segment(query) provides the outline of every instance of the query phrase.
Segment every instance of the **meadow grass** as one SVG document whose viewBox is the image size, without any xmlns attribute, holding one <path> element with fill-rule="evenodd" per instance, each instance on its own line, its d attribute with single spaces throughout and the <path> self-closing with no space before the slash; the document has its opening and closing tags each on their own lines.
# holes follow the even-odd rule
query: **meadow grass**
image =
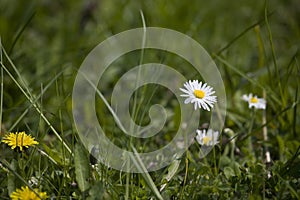
<svg viewBox="0 0 300 200">
<path fill-rule="evenodd" d="M 299 16 L 300 8 L 297 0 L 281 1 L 252 1 L 230 2 L 213 0 L 208 2 L 200 1 L 187 2 L 178 0 L 172 1 L 90 1 L 44 1 L 14 2 L 3 0 L 0 4 L 0 57 L 1 61 L 0 82 L 0 114 L 1 140 L 10 132 L 25 132 L 33 136 L 39 143 L 22 151 L 18 148 L 12 149 L 6 143 L 0 142 L 0 199 L 10 199 L 9 194 L 24 186 L 46 193 L 50 199 L 248 199 L 300 199 L 300 137 L 299 88 L 300 79 L 299 52 L 299 41 L 300 35 Z M 208 52 L 214 60 L 223 78 L 227 99 L 226 119 L 219 142 L 206 157 L 200 159 L 200 146 L 196 141 L 187 149 L 182 157 L 174 159 L 171 165 L 156 171 L 143 173 L 129 173 L 113 169 L 97 161 L 83 146 L 74 123 L 72 112 L 72 89 L 79 67 L 89 52 L 102 41 L 115 34 L 133 28 L 151 26 L 173 29 L 188 35 L 200 43 Z M 153 104 L 163 105 L 168 115 L 165 126 L 159 134 L 146 140 L 125 136 L 113 108 L 109 106 L 112 91 L 119 78 L 134 66 L 151 62 L 164 64 L 172 67 L 184 75 L 188 80 L 206 78 L 196 73 L 192 66 L 183 59 L 171 53 L 159 50 L 143 49 L 128 53 L 114 62 L 104 74 L 97 86 L 96 109 L 98 120 L 109 139 L 115 144 L 133 152 L 149 152 L 162 147 L 170 142 L 179 128 L 181 113 L 178 101 L 168 89 L 154 84 L 145 85 L 136 91 L 130 101 L 132 119 L 139 125 L 145 125 L 149 123 L 148 111 Z M 254 93 L 268 102 L 266 110 L 249 109 L 247 103 L 242 100 L 243 94 Z M 210 120 L 210 112 L 201 110 L 200 130 L 207 128 Z M 145 171 L 145 166 L 139 156 L 130 159 L 140 171 Z M 35 190 L 35 195 L 43 196 Z"/>
</svg>

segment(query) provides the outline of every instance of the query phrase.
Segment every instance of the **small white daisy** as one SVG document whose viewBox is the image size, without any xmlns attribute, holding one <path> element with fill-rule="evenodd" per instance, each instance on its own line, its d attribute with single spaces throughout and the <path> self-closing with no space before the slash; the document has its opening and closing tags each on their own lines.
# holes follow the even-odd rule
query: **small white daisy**
<svg viewBox="0 0 300 200">
<path fill-rule="evenodd" d="M 244 101 L 247 101 L 249 105 L 249 108 L 254 107 L 257 109 L 266 109 L 266 100 L 262 98 L 259 98 L 255 95 L 254 97 L 252 93 L 251 93 L 248 95 L 244 94 L 242 97 Z"/>
<path fill-rule="evenodd" d="M 197 107 L 210 111 L 210 108 L 213 108 L 213 104 L 217 102 L 216 96 L 210 96 L 215 93 L 215 92 L 212 87 L 208 86 L 206 83 L 202 84 L 202 81 L 198 82 L 198 80 L 192 80 L 194 81 L 189 80 L 188 82 L 184 83 L 184 88 L 180 88 L 181 91 L 186 93 L 179 96 L 186 97 L 187 97 L 184 102 L 186 104 L 190 103 L 194 103 L 194 108 L 196 111 Z"/>
<path fill-rule="evenodd" d="M 201 145 L 212 146 L 216 145 L 218 142 L 219 133 L 218 131 L 214 131 L 211 129 L 209 129 L 206 133 L 206 130 L 196 130 L 197 134 L 196 138 L 197 142 Z"/>
</svg>

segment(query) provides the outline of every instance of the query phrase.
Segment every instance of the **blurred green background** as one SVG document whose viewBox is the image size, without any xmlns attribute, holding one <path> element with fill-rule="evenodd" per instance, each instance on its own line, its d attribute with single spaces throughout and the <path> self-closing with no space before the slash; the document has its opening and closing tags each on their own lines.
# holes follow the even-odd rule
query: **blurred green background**
<svg viewBox="0 0 300 200">
<path fill-rule="evenodd" d="M 265 2 L 244 0 L 231 2 L 214 0 L 210 1 L 182 1 L 178 0 L 172 1 L 133 1 L 129 0 L 111 1 L 106 0 L 96 1 L 49 1 L 45 0 L 34 1 L 0 0 L 0 28 L 1 42 L 22 75 L 28 82 L 31 88 L 36 91 L 41 90 L 41 84 L 45 85 L 57 74 L 64 71 L 64 78 L 63 83 L 68 96 L 71 92 L 75 72 L 87 54 L 100 42 L 113 35 L 133 28 L 142 27 L 141 10 L 145 16 L 146 26 L 162 27 L 176 30 L 188 35 L 197 41 L 212 55 L 216 53 L 224 55 L 227 61 L 253 78 L 267 75 L 267 66 L 273 69 L 272 52 L 268 40 L 268 33 L 265 24 L 265 3 L 273 38 L 274 47 L 280 72 L 287 68 L 293 57 L 297 55 L 299 44 L 300 3 L 296 0 L 282 1 L 277 0 Z M 9 122 L 9 116 L 16 117 L 19 103 L 24 99 L 20 97 L 19 92 L 6 75 L 4 87 L 5 96 L 4 107 L 9 110 L 4 110 L 4 119 Z M 245 78 L 225 68 L 216 60 L 227 88 L 229 101 L 245 82 Z M 259 24 L 261 28 L 261 36 L 264 42 L 266 62 L 263 68 L 258 68 L 258 60 L 259 52 L 256 34 L 251 26 Z M 54 93 L 46 92 L 43 101 L 50 101 L 50 113 L 56 106 L 55 97 L 50 100 Z M 289 84 L 296 84 L 292 80 Z M 265 85 L 273 82 L 264 82 Z M 242 36 L 236 40 L 237 36 Z"/>
<path fill-rule="evenodd" d="M 19 73 L 28 85 L 33 96 L 42 95 L 38 100 L 42 111 L 56 129 L 60 131 L 73 148 L 77 137 L 72 118 L 72 89 L 77 70 L 89 52 L 97 45 L 109 37 L 123 31 L 143 26 L 141 12 L 145 18 L 146 26 L 168 28 L 184 33 L 200 43 L 214 59 L 222 75 L 226 90 L 228 107 L 225 127 L 232 129 L 237 136 L 243 136 L 247 131 L 250 115 L 246 105 L 241 100 L 242 94 L 253 92 L 261 96 L 265 90 L 268 104 L 266 113 L 269 141 L 262 141 L 261 130 L 261 115 L 257 114 L 257 119 L 253 127 L 254 144 L 258 162 L 263 162 L 264 156 L 260 155 L 260 148 L 267 146 L 271 152 L 272 160 L 279 161 L 274 166 L 274 179 L 269 180 L 270 197 L 276 196 L 277 192 L 282 192 L 278 197 L 292 197 L 284 193 L 288 186 L 299 189 L 299 167 L 290 162 L 295 154 L 299 162 L 300 129 L 299 98 L 299 81 L 300 76 L 299 57 L 300 35 L 300 0 L 271 0 L 267 1 L 255 0 L 226 1 L 218 0 L 205 1 L 201 0 L 186 1 L 178 0 L 169 1 L 165 0 L 92 0 L 82 1 L 60 0 L 56 1 L 48 0 L 27 1 L 23 0 L 0 0 L 0 30 L 1 42 L 5 50 L 14 63 Z M 3 88 L 2 133 L 10 131 L 25 130 L 55 149 L 60 150 L 55 144 L 62 145 L 55 140 L 49 127 L 43 121 L 10 77 L 4 72 Z M 232 175 L 215 179 L 227 185 L 217 191 L 225 193 L 234 187 L 260 194 L 260 181 L 261 163 L 251 166 L 248 162 L 252 157 L 247 152 L 234 158 L 240 165 L 240 173 L 250 175 L 245 178 L 239 175 L 239 181 Z M 116 62 L 113 69 L 104 78 L 101 90 L 105 96 L 109 97 L 117 78 L 125 71 L 139 63 L 139 52 L 135 52 L 123 60 Z M 114 135 L 115 125 L 105 106 L 100 102 L 97 116 L 106 116 L 98 120 Z M 170 54 L 164 62 L 181 69 L 187 78 L 197 78 L 193 72 L 180 66 L 185 63 Z M 160 62 L 165 54 L 156 55 L 149 51 L 144 57 L 145 61 Z M 191 174 L 205 174 L 207 166 L 199 167 L 197 162 L 191 165 Z M 176 178 L 170 191 L 178 194 L 183 175 Z M 3 56 L 3 63 L 11 72 L 17 81 L 21 81 L 9 63 L 8 59 Z M 158 103 L 162 101 L 170 107 L 168 100 L 157 94 L 152 101 Z M 225 141 L 230 137 L 225 134 L 220 155 L 230 145 Z M 153 175 L 155 183 L 159 185 L 162 174 L 158 173 Z M 202 178 L 204 184 L 218 186 L 210 180 Z M 257 190 L 246 187 L 250 178 L 252 186 L 259 185 Z M 289 173 L 281 170 L 288 165 L 295 171 Z M 244 145 L 243 140 L 237 139 L 237 145 L 241 150 Z M 111 181 L 108 177 L 107 182 L 118 180 L 118 172 L 115 172 Z M 71 187 L 64 192 L 66 196 L 76 190 Z M 197 190 L 198 184 L 190 184 L 190 191 Z M 115 189 L 124 192 L 124 188 L 115 188 L 112 182 L 113 193 L 118 194 Z M 175 116 L 180 114 L 177 109 L 171 110 Z M 176 128 L 176 118 L 170 128 Z M 295 180 L 290 186 L 288 180 Z M 147 119 L 138 123 L 148 123 Z M 1 157 L 9 155 L 2 152 Z M 50 183 L 45 188 L 52 188 Z M 206 193 L 200 189 L 199 194 Z M 67 181 L 75 181 L 72 177 Z M 66 186 L 57 184 L 61 188 Z M 0 180 L 6 180 L 5 176 Z M 55 164 L 52 169 L 56 169 Z"/>
</svg>

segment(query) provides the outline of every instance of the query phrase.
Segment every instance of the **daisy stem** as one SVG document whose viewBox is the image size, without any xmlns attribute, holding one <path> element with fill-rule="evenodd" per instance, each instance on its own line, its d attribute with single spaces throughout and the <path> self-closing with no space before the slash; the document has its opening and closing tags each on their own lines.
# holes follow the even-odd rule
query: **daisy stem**
<svg viewBox="0 0 300 200">
<path fill-rule="evenodd" d="M 186 147 L 185 152 L 186 152 L 185 159 L 185 174 L 183 184 L 183 186 L 180 193 L 180 198 L 178 199 L 182 199 L 182 196 L 185 188 L 187 176 L 188 174 L 188 155 L 187 157 L 188 150 L 187 141 L 187 137 L 186 133 L 187 135 L 186 131 L 184 134 L 184 137 L 185 149 Z"/>
<path fill-rule="evenodd" d="M 214 171 L 216 177 L 218 174 L 218 170 L 217 166 L 216 157 L 215 147 L 213 147 L 213 153 L 214 167 Z"/>
<path fill-rule="evenodd" d="M 206 158 L 206 156 L 203 156 L 203 153 L 201 148 L 198 144 L 199 149 L 199 153 L 201 158 L 206 166 L 210 166 Z M 211 170 L 209 171 L 212 175 L 213 173 L 213 172 L 211 168 L 212 167 L 208 168 Z"/>
<path fill-rule="evenodd" d="M 183 194 L 185 187 L 188 174 L 188 163 L 189 165 L 188 161 L 188 157 L 186 154 L 185 161 L 185 175 L 183 183 L 183 186 L 180 194 L 180 198 L 178 199 L 182 199 Z"/>
<path fill-rule="evenodd" d="M 186 152 L 185 159 L 185 175 L 182 189 L 180 193 L 180 198 L 178 199 L 182 199 L 182 197 L 185 187 L 188 174 L 189 161 L 188 158 L 189 151 L 188 150 L 189 147 L 187 137 L 187 132 L 184 132 L 184 137 L 185 149 L 186 147 L 185 152 Z M 191 114 L 192 117 L 193 113 L 194 112 L 195 112 L 194 110 Z M 186 125 L 189 126 L 189 125 L 190 124 Z"/>
<path fill-rule="evenodd" d="M 251 119 L 248 132 L 247 137 L 248 147 L 249 155 L 254 156 L 253 151 L 252 138 L 251 134 L 254 122 L 255 116 L 255 108 L 252 108 L 251 115 Z"/>
<path fill-rule="evenodd" d="M 271 157 L 270 152 L 266 144 L 265 144 L 268 140 L 267 130 L 267 126 L 264 126 L 263 129 L 263 134 L 264 146 L 266 159 L 265 162 L 266 168 L 268 168 L 268 164 L 271 163 Z M 266 124 L 266 110 L 263 110 L 262 115 L 262 124 Z M 267 169 L 266 171 L 267 173 L 267 177 L 268 179 L 271 178 L 271 174 L 270 170 Z M 263 98 L 266 99 L 266 93 L 264 89 L 263 94 Z M 264 193 L 263 193 L 264 195 L 266 194 Z"/>
<path fill-rule="evenodd" d="M 263 138 L 266 143 L 268 140 L 267 130 L 267 126 L 263 126 Z M 271 162 L 270 158 L 270 154 L 267 147 L 265 147 L 266 151 L 266 163 L 270 163 Z M 266 124 L 266 110 L 263 110 L 262 113 L 262 124 Z M 265 100 L 266 98 L 266 93 L 267 92 L 263 91 L 263 96 Z"/>
<path fill-rule="evenodd" d="M 231 149 L 230 156 L 231 160 L 234 160 L 234 154 L 235 146 L 235 142 L 233 141 L 229 142 L 231 143 Z"/>
</svg>

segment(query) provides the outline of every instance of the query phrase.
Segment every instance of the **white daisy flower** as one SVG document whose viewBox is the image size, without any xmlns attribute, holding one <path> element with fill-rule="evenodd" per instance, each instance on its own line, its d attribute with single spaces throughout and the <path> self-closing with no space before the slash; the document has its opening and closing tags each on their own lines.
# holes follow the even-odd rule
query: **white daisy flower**
<svg viewBox="0 0 300 200">
<path fill-rule="evenodd" d="M 215 93 L 215 92 L 212 87 L 208 86 L 207 83 L 202 84 L 201 80 L 198 84 L 198 80 L 192 80 L 194 81 L 189 80 L 188 82 L 184 83 L 184 88 L 180 88 L 181 91 L 185 93 L 186 94 L 179 95 L 183 97 L 187 97 L 184 102 L 186 104 L 190 103 L 194 103 L 194 108 L 196 111 L 197 107 L 210 111 L 210 108 L 213 108 L 213 104 L 217 102 L 216 98 L 218 97 L 214 96 L 210 96 Z"/>
<path fill-rule="evenodd" d="M 218 131 L 214 131 L 211 129 L 209 129 L 206 133 L 206 130 L 196 130 L 197 134 L 196 139 L 197 141 L 200 145 L 213 146 L 215 145 L 220 142 L 218 140 L 219 134 L 219 132 Z"/>
<path fill-rule="evenodd" d="M 254 97 L 252 93 L 251 93 L 248 95 L 244 94 L 242 97 L 243 100 L 248 102 L 249 106 L 249 108 L 254 107 L 257 109 L 266 109 L 266 100 L 262 98 L 259 98 L 255 95 Z"/>
</svg>

